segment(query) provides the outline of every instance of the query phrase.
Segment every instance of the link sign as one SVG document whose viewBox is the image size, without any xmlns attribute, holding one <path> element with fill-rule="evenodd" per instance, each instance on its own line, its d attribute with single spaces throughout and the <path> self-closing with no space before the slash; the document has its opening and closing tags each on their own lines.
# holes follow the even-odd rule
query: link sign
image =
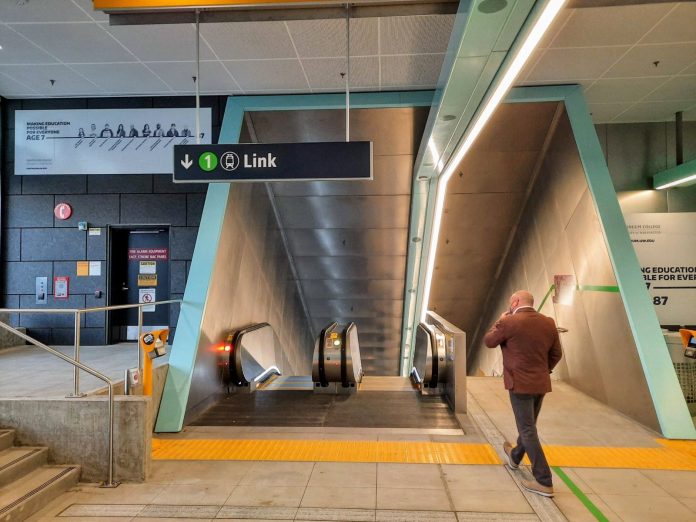
<svg viewBox="0 0 696 522">
<path fill-rule="evenodd" d="M 373 178 L 372 161 L 372 143 L 363 141 L 346 142 L 271 144 L 201 145 L 178 145 L 174 147 L 174 183 L 199 183 L 245 181 L 306 181 L 329 180 L 369 180 Z"/>
</svg>

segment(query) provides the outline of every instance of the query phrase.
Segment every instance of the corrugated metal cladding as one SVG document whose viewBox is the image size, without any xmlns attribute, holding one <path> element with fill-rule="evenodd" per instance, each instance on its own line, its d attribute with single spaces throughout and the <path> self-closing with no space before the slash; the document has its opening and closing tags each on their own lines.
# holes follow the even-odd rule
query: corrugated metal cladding
<svg viewBox="0 0 696 522">
<path fill-rule="evenodd" d="M 358 326 L 364 370 L 368 375 L 398 374 L 401 335 L 412 169 L 427 116 L 427 108 L 400 108 L 396 109 L 360 109 L 351 111 L 351 140 L 372 140 L 374 149 L 374 181 L 271 183 L 281 225 L 315 334 L 328 323 L 354 321 Z M 341 141 L 345 139 L 344 112 L 332 109 L 289 112 L 252 112 L 247 115 L 247 132 L 261 142 Z"/>
</svg>

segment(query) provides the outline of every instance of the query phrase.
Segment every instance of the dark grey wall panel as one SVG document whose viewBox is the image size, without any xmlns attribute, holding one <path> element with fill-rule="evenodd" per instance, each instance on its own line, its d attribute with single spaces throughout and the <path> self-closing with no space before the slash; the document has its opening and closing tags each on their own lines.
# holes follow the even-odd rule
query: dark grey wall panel
<svg viewBox="0 0 696 522">
<path fill-rule="evenodd" d="M 21 228 L 22 227 L 52 227 L 53 223 L 54 197 L 50 195 L 13 195 L 5 197 L 5 205 L 7 212 L 3 225 L 5 227 Z"/>
<path fill-rule="evenodd" d="M 102 227 L 101 231 L 99 235 L 95 235 L 87 234 L 87 259 L 92 260 L 106 260 L 106 255 L 107 229 Z"/>
<path fill-rule="evenodd" d="M 55 219 L 55 227 L 73 227 L 76 229 L 80 221 L 87 221 L 90 226 L 99 227 L 103 227 L 108 224 L 117 223 L 119 219 L 119 195 L 106 194 L 102 194 L 98 196 L 88 195 L 65 195 L 59 194 L 55 196 L 56 204 L 63 202 L 67 203 L 71 206 L 73 211 L 70 218 L 66 220 Z"/>
<path fill-rule="evenodd" d="M 34 294 L 36 286 L 35 281 L 35 277 L 48 277 L 49 283 L 49 294 L 53 292 L 50 283 L 53 276 L 53 262 L 7 262 L 4 267 L 3 276 L 3 288 L 6 294 Z"/>
<path fill-rule="evenodd" d="M 55 328 L 64 327 L 69 328 L 74 327 L 74 314 L 65 312 L 65 314 L 48 314 L 20 313 L 20 325 L 29 328 L 39 328 L 48 327 Z M 80 308 L 85 308 L 85 295 L 70 295 L 69 299 L 55 299 L 50 295 L 48 299 L 48 306 L 51 308 L 63 309 Z M 20 295 L 20 308 L 36 308 L 35 299 L 35 295 Z M 80 324 L 84 325 L 84 319 L 83 317 Z"/>
<path fill-rule="evenodd" d="M 75 260 L 84 259 L 86 252 L 86 232 L 75 229 L 63 229 L 40 228 L 36 229 L 23 229 L 21 237 L 21 261 Z"/>
<path fill-rule="evenodd" d="M 153 175 L 154 187 L 154 193 L 205 193 L 207 190 L 208 184 L 194 183 L 172 183 L 172 176 L 168 175 L 163 175 Z"/>
<path fill-rule="evenodd" d="M 151 193 L 153 185 L 152 180 L 152 175 L 119 175 L 107 176 L 100 175 L 96 176 L 89 176 L 87 184 L 89 194 L 98 194 L 113 193 L 117 194 L 125 192 L 132 193 Z"/>
<path fill-rule="evenodd" d="M 22 194 L 83 194 L 86 192 L 87 182 L 86 176 L 76 175 L 71 176 L 22 176 Z"/>
<path fill-rule="evenodd" d="M 20 261 L 20 241 L 21 229 L 7 229 L 2 231 L 3 238 L 2 239 L 2 259 L 8 261 Z"/>
<path fill-rule="evenodd" d="M 166 197 L 154 198 L 150 195 L 128 194 L 121 195 L 121 222 L 128 224 L 169 224 L 177 226 L 186 226 L 186 213 L 181 211 L 186 205 L 186 195 L 170 195 Z"/>
<path fill-rule="evenodd" d="M 202 212 L 205 201 L 205 194 L 201 193 L 202 194 L 187 194 L 187 226 L 194 227 L 199 227 Z"/>
<path fill-rule="evenodd" d="M 106 292 L 108 227 L 115 225 L 162 224 L 171 227 L 172 260 L 170 283 L 170 294 L 173 298 L 182 297 L 207 189 L 205 184 L 174 184 L 170 175 L 112 175 L 14 176 L 14 117 L 16 109 L 111 109 L 165 107 L 195 107 L 193 97 L 133 98 L 3 100 L 2 125 L 3 134 L 2 153 L 3 162 L 2 191 L 3 196 L 1 249 L 2 263 L 0 297 L 7 307 L 35 307 L 35 276 L 46 276 L 49 282 L 49 298 L 46 307 L 53 306 L 52 279 L 54 275 L 70 276 L 70 301 L 73 305 L 94 307 L 107 305 Z M 43 342 L 61 344 L 72 343 L 72 319 L 23 318 L 30 334 Z M 82 337 L 83 344 L 102 344 L 105 340 L 105 313 L 86 315 Z M 211 105 L 213 114 L 213 141 L 217 140 L 221 122 L 220 107 L 224 108 L 226 97 L 204 97 L 201 106 Z M 76 277 L 76 261 L 102 261 L 102 276 Z M 73 215 L 68 221 L 54 220 L 53 211 L 56 202 L 71 203 Z M 78 221 L 87 221 L 92 228 L 101 228 L 101 235 L 94 235 L 78 230 Z M 172 326 L 176 324 L 178 310 L 171 312 Z M 95 290 L 102 290 L 102 298 L 94 297 Z M 67 306 L 65 301 L 56 301 L 55 306 Z M 10 318 L 16 325 L 20 321 L 18 316 Z"/>
<path fill-rule="evenodd" d="M 172 260 L 190 260 L 192 257 L 198 230 L 197 228 L 191 227 L 172 227 L 170 230 L 170 239 L 171 251 L 170 256 Z"/>
</svg>

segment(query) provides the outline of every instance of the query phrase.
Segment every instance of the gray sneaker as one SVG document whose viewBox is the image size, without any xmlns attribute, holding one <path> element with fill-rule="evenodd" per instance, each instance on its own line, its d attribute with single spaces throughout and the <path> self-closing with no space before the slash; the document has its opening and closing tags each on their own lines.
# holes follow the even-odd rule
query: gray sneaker
<svg viewBox="0 0 696 522">
<path fill-rule="evenodd" d="M 505 441 L 503 445 L 503 449 L 507 457 L 507 465 L 512 469 L 518 469 L 520 465 L 515 463 L 512 457 L 512 451 L 513 447 L 509 442 Z"/>
<path fill-rule="evenodd" d="M 528 491 L 546 497 L 554 497 L 554 492 L 552 487 L 542 485 L 535 480 L 526 480 L 522 479 L 521 482 L 522 486 Z"/>
</svg>

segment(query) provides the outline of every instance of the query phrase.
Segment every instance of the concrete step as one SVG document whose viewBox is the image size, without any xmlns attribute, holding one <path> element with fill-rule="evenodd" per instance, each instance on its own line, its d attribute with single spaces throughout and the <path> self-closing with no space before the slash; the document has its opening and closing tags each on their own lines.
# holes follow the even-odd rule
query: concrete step
<svg viewBox="0 0 696 522">
<path fill-rule="evenodd" d="M 391 376 L 364 376 L 360 387 L 360 391 L 395 391 L 412 392 L 416 389 L 409 377 Z"/>
<path fill-rule="evenodd" d="M 0 452 L 0 487 L 5 486 L 38 468 L 47 464 L 48 448 L 42 447 L 12 447 Z"/>
<path fill-rule="evenodd" d="M 11 429 L 0 429 L 0 451 L 2 451 L 13 446 L 14 442 L 15 435 L 15 431 Z"/>
<path fill-rule="evenodd" d="M 59 495 L 77 484 L 80 471 L 79 466 L 44 466 L 29 473 L 20 480 L 0 488 L 0 522 L 12 522 L 23 521 L 42 508 Z"/>
</svg>

